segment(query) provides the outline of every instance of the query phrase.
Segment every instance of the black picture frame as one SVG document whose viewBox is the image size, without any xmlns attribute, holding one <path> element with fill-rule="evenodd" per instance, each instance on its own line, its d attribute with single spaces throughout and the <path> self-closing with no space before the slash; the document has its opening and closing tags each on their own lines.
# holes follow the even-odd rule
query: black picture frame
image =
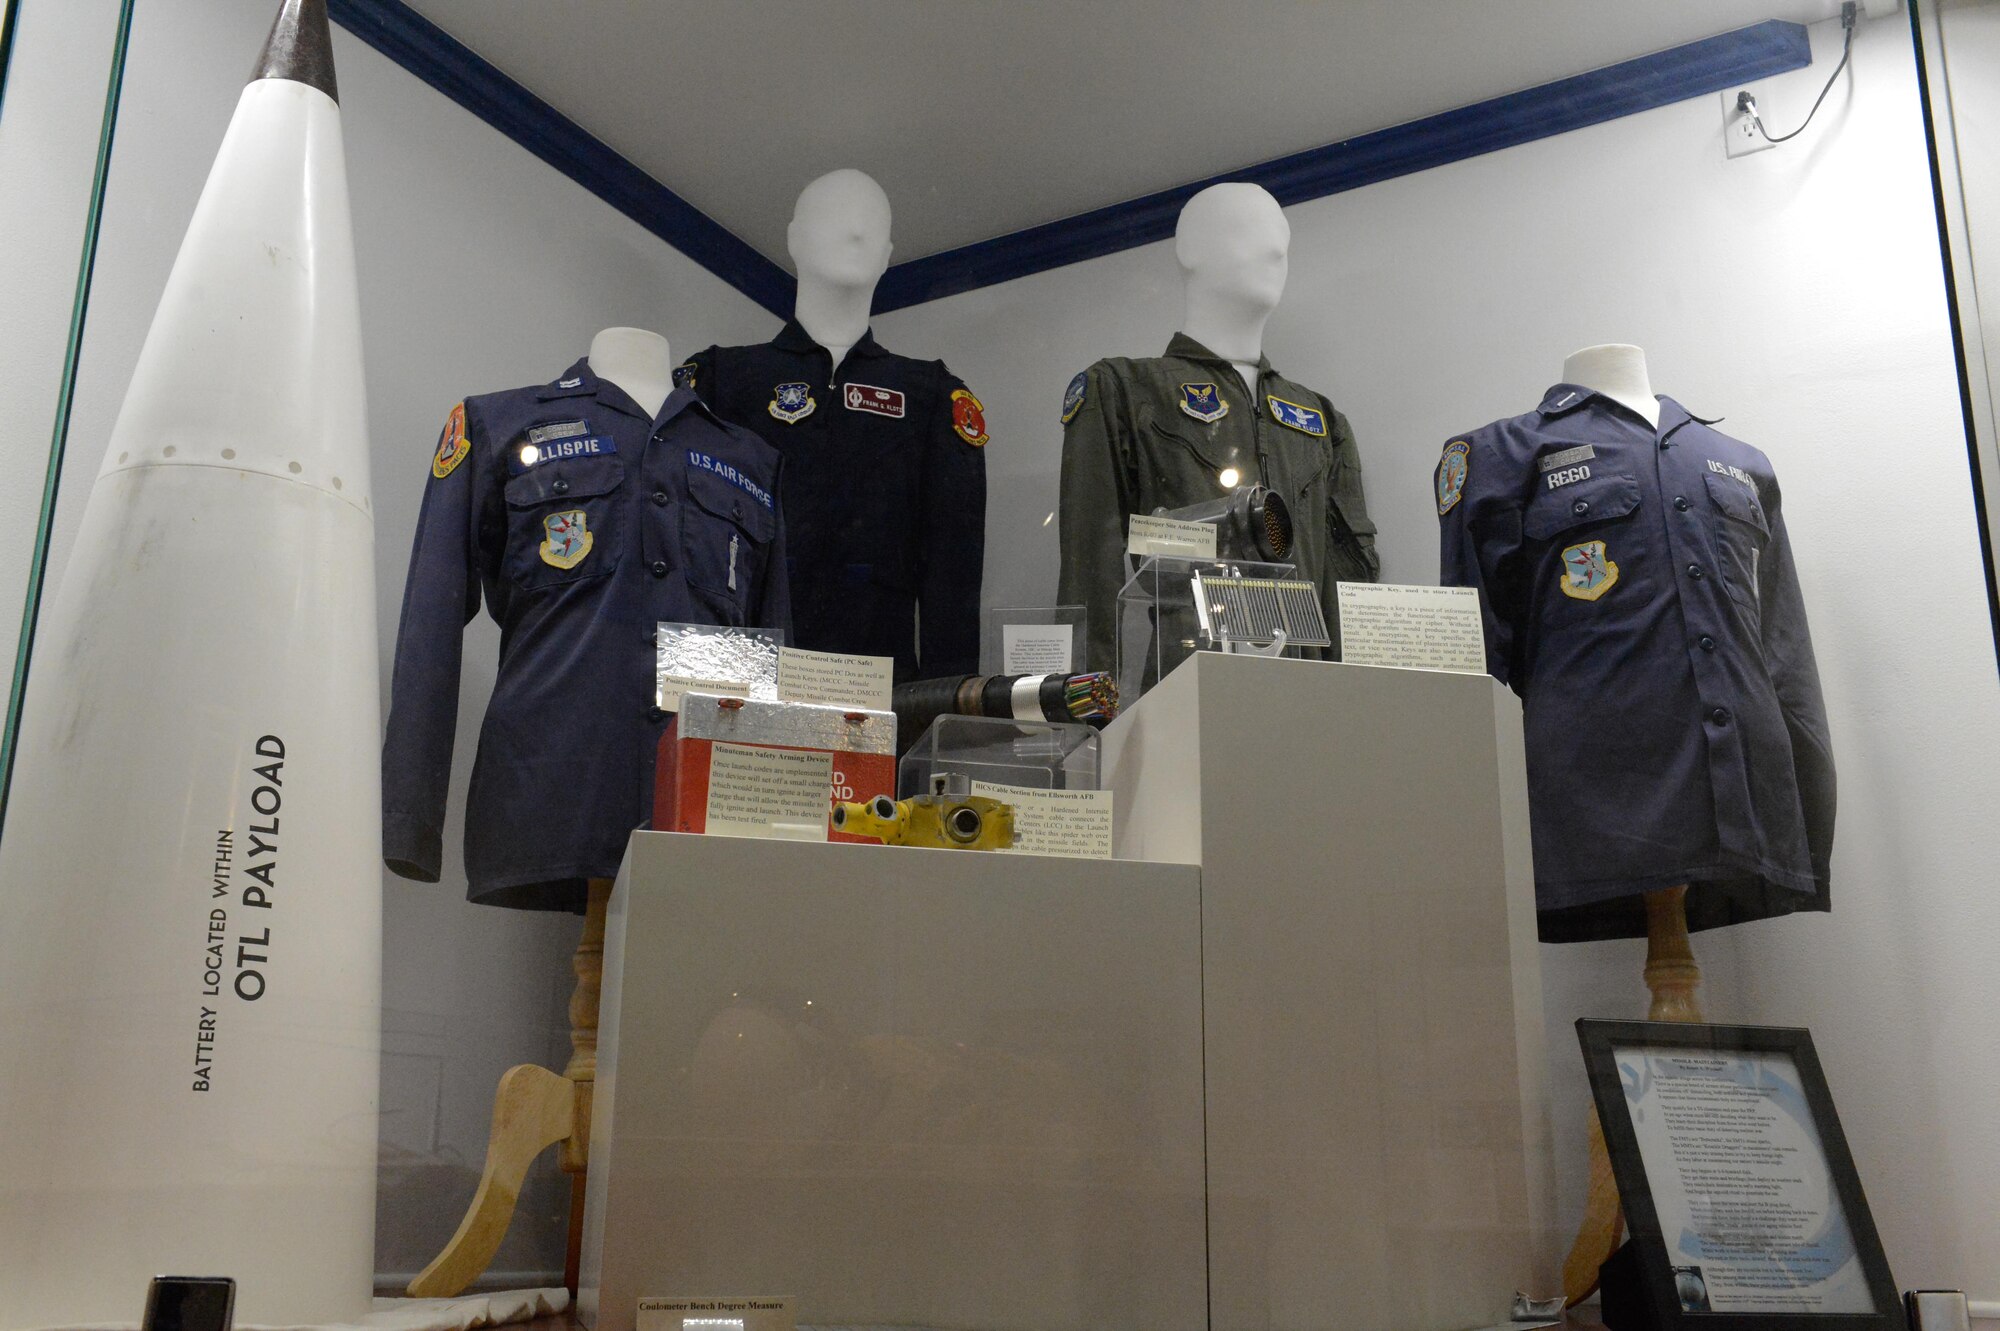
<svg viewBox="0 0 2000 1331">
<path fill-rule="evenodd" d="M 1763 1027 L 1582 1019 L 1576 1023 L 1587 1072 L 1631 1236 L 1631 1252 L 1653 1325 L 1664 1331 L 1906 1331 L 1901 1301 L 1809 1031 L 1803 1028 Z M 1616 1059 L 1617 1051 L 1636 1047 L 1700 1053 L 1788 1054 L 1799 1074 L 1802 1090 L 1817 1131 L 1832 1184 L 1846 1218 L 1876 1311 L 1864 1314 L 1687 1311 L 1683 1306 Z"/>
</svg>

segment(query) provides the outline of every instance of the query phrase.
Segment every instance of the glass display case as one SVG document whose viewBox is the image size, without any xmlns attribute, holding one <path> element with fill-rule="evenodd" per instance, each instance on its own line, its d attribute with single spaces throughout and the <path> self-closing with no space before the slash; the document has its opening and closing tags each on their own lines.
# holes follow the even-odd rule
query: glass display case
<svg viewBox="0 0 2000 1331">
<path fill-rule="evenodd" d="M 1203 944 L 1198 880 L 1191 936 L 1144 933 L 1147 856 L 1111 866 L 846 845 L 700 847 L 719 893 L 776 864 L 808 888 L 836 855 L 844 907 L 736 920 L 683 1061 L 722 1089 L 777 1086 L 770 1121 L 810 1124 L 822 1162 L 887 1164 L 869 1212 L 917 1233 L 937 1178 L 1074 1161 L 1141 1135 L 1199 1224 L 1201 1304 L 1288 1331 L 1378 1307 L 1416 1331 L 1474 1324 L 1423 1291 L 1325 1283 L 1532 1214 L 1536 1261 L 1464 1259 L 1498 1297 L 1587 1287 L 1612 1243 L 1580 1067 L 1540 1034 L 1633 1011 L 1636 956 L 1602 940 L 1650 938 L 1661 1013 L 1813 1027 L 1899 1274 L 1989 1298 L 2000 1146 L 1985 1097 L 1909 1097 L 1909 1086 L 2000 1086 L 1990 1039 L 2000 851 L 2000 0 L 1695 0 L 1677 5 L 1192 6 L 1168 22 L 1128 7 L 569 7 L 456 0 L 0 0 L 0 455 L 8 462 L 0 598 L 11 665 L 0 794 L 0 1331 L 135 1320 L 152 1274 L 236 1274 L 240 1319 L 302 1326 L 366 1316 L 371 1293 L 576 1285 L 613 882 L 649 815 L 679 689 L 778 693 L 769 647 L 810 650 L 837 706 L 891 713 L 899 689 L 1072 717 L 1126 711 L 1106 728 L 950 715 L 905 743 L 897 781 L 1094 792 L 1201 873 L 1202 822 L 1161 813 L 1187 773 L 1295 814 L 1371 797 L 1346 748 L 1284 709 L 1337 693 L 1353 728 L 1391 668 L 1340 661 L 1340 584 L 1471 588 L 1488 672 L 1411 683 L 1373 761 L 1501 773 L 1491 804 L 1413 795 L 1434 844 L 1505 843 L 1487 869 L 1421 876 L 1388 831 L 1348 837 L 1290 885 L 1331 902 L 1312 929 L 1274 926 L 1233 991 L 1196 969 L 1176 1011 L 1296 1034 L 1306 974 L 1369 1039 L 1336 1067 L 1241 1065 L 1231 1087 L 1296 1106 L 1306 1148 L 1258 1177 L 1304 1179 L 1354 1141 L 1352 1106 L 1436 1131 L 1357 1165 L 1383 1199 L 1306 1233 L 1276 1195 L 1175 1153 L 1211 1100 L 1160 1110 L 1105 1032 L 1143 1025 L 1108 982 L 1071 985 L 1061 1020 L 1036 1007 L 1025 951 L 1071 928 L 1052 883 L 1102 887 L 1081 919 L 1129 918 L 1132 972 Z M 1064 1181 L 1037 1237 L 1069 1262 L 1061 1307 L 1006 1306 L 995 1325 L 1125 1327 L 1131 1257 Z M 1298 734 L 1281 789 L 1203 769 L 1200 725 L 1162 722 L 1204 676 L 1207 708 Z M 888 907 L 932 877 L 923 918 L 992 968 L 956 1004 Z M 937 1010 L 863 975 L 838 999 L 768 983 L 860 937 Z M 1381 902 L 1420 878 L 1447 930 L 1391 929 Z M 1500 1035 L 1399 1062 L 1403 1040 L 1446 1044 L 1469 992 Z M 1382 954 L 1338 953 L 1332 917 L 1382 926 Z M 737 1162 L 775 1188 L 789 1148 L 778 1130 Z M 1473 983 L 1456 944 L 1524 930 Z M 1528 1090 L 1479 1101 L 1453 1075 L 1500 1069 Z M 1500 1155 L 1545 1147 L 1555 1172 L 1524 1183 Z M 703 653 L 755 641 L 754 680 Z"/>
</svg>

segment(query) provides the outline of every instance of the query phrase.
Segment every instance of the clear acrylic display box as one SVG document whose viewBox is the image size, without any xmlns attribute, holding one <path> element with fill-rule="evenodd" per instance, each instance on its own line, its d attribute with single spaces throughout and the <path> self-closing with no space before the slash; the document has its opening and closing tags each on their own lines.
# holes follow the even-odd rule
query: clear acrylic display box
<svg viewBox="0 0 2000 1331">
<path fill-rule="evenodd" d="M 898 781 L 900 798 L 931 793 L 933 776 L 944 775 L 951 793 L 967 793 L 971 782 L 978 781 L 1040 789 L 1095 790 L 1100 788 L 1100 742 L 1098 733 L 1086 725 L 957 715 L 940 716 L 901 760 Z"/>
<path fill-rule="evenodd" d="M 1117 677 L 1122 708 L 1129 708 L 1149 689 L 1197 650 L 1224 650 L 1224 642 L 1205 629 L 1195 603 L 1194 586 L 1197 578 L 1298 579 L 1296 564 L 1158 555 L 1146 557 L 1118 594 L 1117 606 Z M 1300 656 L 1299 648 L 1287 646 L 1282 655 Z"/>
</svg>

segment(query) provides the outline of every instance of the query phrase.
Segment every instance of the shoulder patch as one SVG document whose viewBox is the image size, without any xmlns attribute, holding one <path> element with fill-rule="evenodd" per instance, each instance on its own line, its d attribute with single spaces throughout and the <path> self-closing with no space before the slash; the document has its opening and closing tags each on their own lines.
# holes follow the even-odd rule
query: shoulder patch
<svg viewBox="0 0 2000 1331">
<path fill-rule="evenodd" d="M 1218 387 L 1214 382 L 1201 383 L 1183 383 L 1179 385 L 1180 410 L 1191 417 L 1205 423 L 1212 423 L 1227 415 L 1229 408 L 1227 401 L 1221 398 Z"/>
<path fill-rule="evenodd" d="M 1061 423 L 1068 424 L 1084 405 L 1087 387 L 1087 372 L 1079 372 L 1070 381 L 1063 398 L 1061 413 Z"/>
<path fill-rule="evenodd" d="M 952 426 L 958 436 L 967 443 L 975 447 L 983 447 L 989 440 L 983 414 L 983 405 L 975 395 L 965 388 L 958 388 L 951 393 Z"/>
<path fill-rule="evenodd" d="M 1469 475 L 1469 441 L 1460 440 L 1449 443 L 1444 450 L 1435 477 L 1436 498 L 1439 516 L 1445 515 L 1461 501 Z"/>
<path fill-rule="evenodd" d="M 453 407 L 438 443 L 431 468 L 433 476 L 438 479 L 445 479 L 462 463 L 471 450 L 465 419 L 465 407 L 462 401 Z"/>
<path fill-rule="evenodd" d="M 692 359 L 683 363 L 674 370 L 672 378 L 675 387 L 685 389 L 694 389 L 696 385 L 696 364 Z"/>
<path fill-rule="evenodd" d="M 1319 409 L 1307 407 L 1272 395 L 1267 395 L 1267 402 L 1273 418 L 1280 424 L 1316 437 L 1325 437 L 1327 433 L 1326 417 Z"/>
</svg>

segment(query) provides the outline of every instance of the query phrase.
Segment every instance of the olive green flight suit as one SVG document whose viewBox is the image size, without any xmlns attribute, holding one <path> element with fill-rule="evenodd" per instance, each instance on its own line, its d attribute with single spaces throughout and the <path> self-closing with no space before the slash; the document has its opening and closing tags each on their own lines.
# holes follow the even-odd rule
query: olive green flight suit
<svg viewBox="0 0 2000 1331">
<path fill-rule="evenodd" d="M 1295 531 L 1291 560 L 1317 587 L 1334 644 L 1324 655 L 1339 660 L 1337 582 L 1373 582 L 1380 576 L 1374 525 L 1366 512 L 1359 455 L 1351 426 L 1325 397 L 1273 372 L 1267 359 L 1260 360 L 1256 395 L 1249 395 L 1238 369 L 1183 334 L 1176 334 L 1161 358 L 1099 360 L 1073 381 L 1064 402 L 1065 433 L 1060 496 L 1060 602 L 1088 607 L 1087 668 L 1115 668 L 1116 597 L 1127 578 L 1126 546 L 1128 517 L 1216 499 L 1228 490 L 1218 477 L 1227 468 L 1237 469 L 1239 485 L 1260 483 L 1277 492 L 1291 510 Z M 1226 408 L 1218 418 L 1204 422 L 1183 405 L 1213 415 L 1216 404 L 1210 385 Z M 1283 421 L 1311 423 L 1317 412 L 1322 435 Z"/>
</svg>

